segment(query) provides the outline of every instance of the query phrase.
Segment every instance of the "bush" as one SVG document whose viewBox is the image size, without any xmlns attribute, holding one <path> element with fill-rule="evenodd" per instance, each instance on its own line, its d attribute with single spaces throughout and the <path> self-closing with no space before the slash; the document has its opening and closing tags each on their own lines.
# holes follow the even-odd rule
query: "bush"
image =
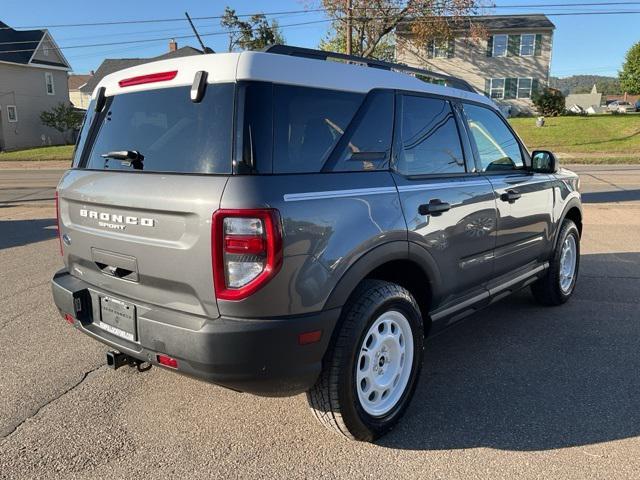
<svg viewBox="0 0 640 480">
<path fill-rule="evenodd" d="M 50 110 L 41 112 L 40 119 L 43 125 L 53 128 L 64 134 L 73 134 L 73 131 L 79 129 L 82 123 L 83 118 L 83 114 L 76 110 L 71 103 L 67 104 L 61 102 Z"/>
<path fill-rule="evenodd" d="M 533 96 L 532 100 L 538 111 L 541 115 L 548 116 L 558 116 L 565 113 L 565 96 L 558 90 L 549 88 L 545 88 L 540 92 L 536 92 Z"/>
</svg>

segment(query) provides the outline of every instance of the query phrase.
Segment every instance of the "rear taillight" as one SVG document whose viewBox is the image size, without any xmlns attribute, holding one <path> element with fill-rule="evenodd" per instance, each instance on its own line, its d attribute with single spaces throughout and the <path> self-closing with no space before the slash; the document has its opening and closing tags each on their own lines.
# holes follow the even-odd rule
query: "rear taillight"
<svg viewBox="0 0 640 480">
<path fill-rule="evenodd" d="M 216 298 L 227 300 L 239 300 L 252 294 L 260 288 L 276 274 L 282 263 L 282 239 L 280 218 L 276 209 L 244 209 L 242 210 L 218 210 L 213 214 L 212 229 L 212 257 Z"/>
<path fill-rule="evenodd" d="M 59 245 L 59 250 L 62 257 L 63 255 L 63 251 L 62 236 L 60 228 L 60 220 L 59 201 L 59 197 L 57 189 L 55 192 L 55 199 L 56 219 L 56 223 L 58 235 Z"/>
</svg>

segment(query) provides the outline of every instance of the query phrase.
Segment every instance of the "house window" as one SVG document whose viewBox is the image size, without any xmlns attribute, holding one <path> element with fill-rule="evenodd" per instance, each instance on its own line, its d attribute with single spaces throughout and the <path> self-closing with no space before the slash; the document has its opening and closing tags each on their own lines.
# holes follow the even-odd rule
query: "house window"
<svg viewBox="0 0 640 480">
<path fill-rule="evenodd" d="M 46 91 L 47 95 L 55 95 L 55 91 L 53 75 L 49 72 L 45 72 L 45 79 Z"/>
<path fill-rule="evenodd" d="M 531 98 L 533 78 L 518 78 L 517 87 L 517 98 Z"/>
<path fill-rule="evenodd" d="M 496 79 L 490 79 L 490 97 L 493 99 L 503 99 L 505 91 L 505 78 L 498 78 Z"/>
<path fill-rule="evenodd" d="M 523 34 L 520 38 L 520 56 L 533 56 L 535 49 L 535 38 L 536 38 L 535 34 Z"/>
<path fill-rule="evenodd" d="M 492 57 L 502 57 L 507 55 L 508 39 L 508 35 L 493 35 L 493 46 Z"/>
<path fill-rule="evenodd" d="M 432 43 L 433 48 L 432 55 L 435 58 L 447 58 L 449 49 L 449 42 L 446 40 L 434 40 L 433 45 Z"/>
<path fill-rule="evenodd" d="M 13 105 L 8 105 L 7 108 L 7 113 L 8 121 L 14 123 L 18 121 L 17 112 L 17 107 Z"/>
</svg>

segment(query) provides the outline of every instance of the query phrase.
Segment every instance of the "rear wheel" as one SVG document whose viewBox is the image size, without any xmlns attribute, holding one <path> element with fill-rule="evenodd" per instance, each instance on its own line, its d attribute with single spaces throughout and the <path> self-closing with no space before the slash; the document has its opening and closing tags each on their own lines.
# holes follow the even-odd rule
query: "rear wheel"
<svg viewBox="0 0 640 480">
<path fill-rule="evenodd" d="M 406 409 L 413 394 L 422 361 L 424 339 L 422 319 L 416 302 L 407 290 L 393 283 L 375 280 L 366 280 L 358 288 L 344 309 L 341 324 L 332 345 L 327 353 L 321 374 L 316 384 L 307 394 L 309 404 L 316 417 L 324 426 L 352 439 L 367 441 L 372 441 L 393 428 Z"/>
<path fill-rule="evenodd" d="M 559 305 L 565 303 L 574 292 L 579 269 L 580 251 L 580 234 L 574 222 L 568 219 L 563 222 L 554 254 L 550 261 L 550 265 L 546 275 L 531 286 L 532 293 L 537 301 L 544 305 Z"/>
</svg>

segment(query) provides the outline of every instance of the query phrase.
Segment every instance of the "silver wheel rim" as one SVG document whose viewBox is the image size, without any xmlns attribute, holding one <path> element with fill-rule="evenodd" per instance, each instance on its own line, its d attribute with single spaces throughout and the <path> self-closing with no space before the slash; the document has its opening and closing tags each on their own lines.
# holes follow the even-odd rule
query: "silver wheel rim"
<svg viewBox="0 0 640 480">
<path fill-rule="evenodd" d="M 376 417 L 384 416 L 398 404 L 408 384 L 412 369 L 414 344 L 411 327 L 406 317 L 400 312 L 393 310 L 384 313 L 375 320 L 367 332 L 360 347 L 356 369 L 356 386 L 361 407 L 370 415 Z"/>
<path fill-rule="evenodd" d="M 567 294 L 571 289 L 574 280 L 577 261 L 577 246 L 576 241 L 573 235 L 569 235 L 565 239 L 562 246 L 560 261 L 560 287 L 563 293 Z"/>
</svg>

